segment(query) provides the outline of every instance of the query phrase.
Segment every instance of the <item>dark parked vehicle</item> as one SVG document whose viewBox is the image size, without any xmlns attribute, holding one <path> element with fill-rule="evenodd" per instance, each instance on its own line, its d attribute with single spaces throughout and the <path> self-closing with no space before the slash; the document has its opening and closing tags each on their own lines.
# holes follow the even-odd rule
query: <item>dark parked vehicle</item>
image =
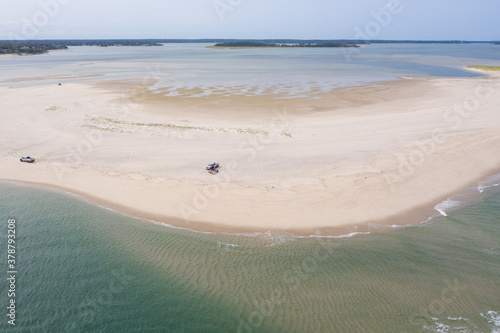
<svg viewBox="0 0 500 333">
<path fill-rule="evenodd" d="M 35 159 L 30 157 L 31 156 L 27 156 L 25 157 L 21 157 L 20 161 L 23 162 L 32 163 L 36 160 Z"/>
<path fill-rule="evenodd" d="M 216 169 L 220 166 L 219 163 L 213 162 L 215 163 L 208 164 L 206 167 L 207 170 L 212 170 Z"/>
</svg>

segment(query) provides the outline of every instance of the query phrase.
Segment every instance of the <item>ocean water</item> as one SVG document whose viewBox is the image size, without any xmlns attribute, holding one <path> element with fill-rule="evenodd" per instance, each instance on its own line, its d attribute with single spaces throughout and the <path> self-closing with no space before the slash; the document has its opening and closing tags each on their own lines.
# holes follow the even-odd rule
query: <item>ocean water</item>
<svg viewBox="0 0 500 333">
<path fill-rule="evenodd" d="M 0 250 L 4 253 L 0 283 L 1 332 L 493 332 L 500 332 L 500 188 L 492 183 L 475 189 L 481 199 L 472 205 L 463 201 L 460 207 L 420 225 L 390 229 L 386 228 L 368 234 L 334 238 L 294 238 L 283 235 L 231 235 L 199 233 L 126 217 L 67 194 L 2 181 L 0 188 Z M 7 223 L 9 219 L 16 219 L 16 326 L 7 325 L 8 287 L 6 253 Z"/>
</svg>

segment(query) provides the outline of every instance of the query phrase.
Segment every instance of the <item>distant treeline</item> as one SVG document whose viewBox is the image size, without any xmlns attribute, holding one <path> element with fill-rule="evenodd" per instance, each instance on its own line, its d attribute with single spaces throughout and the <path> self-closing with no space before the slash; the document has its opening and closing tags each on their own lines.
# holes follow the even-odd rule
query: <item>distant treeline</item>
<svg viewBox="0 0 500 333">
<path fill-rule="evenodd" d="M 314 39 L 309 40 L 293 39 L 97 39 L 99 40 L 91 39 L 62 39 L 60 40 L 8 40 L 0 41 L 0 43 L 30 43 L 53 44 L 65 45 L 70 46 L 95 45 L 99 46 L 103 45 L 107 46 L 116 45 L 139 46 L 148 45 L 157 45 L 167 43 L 205 43 L 210 44 L 228 42 L 250 42 L 295 44 L 306 43 L 314 44 L 323 43 L 369 44 L 459 44 L 482 43 L 500 43 L 500 41 L 472 41 L 450 40 L 367 40 L 345 39 L 328 40 Z"/>
<path fill-rule="evenodd" d="M 0 41 L 0 54 L 38 54 L 47 53 L 48 51 L 55 50 L 68 49 L 68 46 L 98 46 L 102 47 L 117 46 L 161 46 L 162 44 L 150 41 L 142 40 L 51 40 L 9 41 L 3 40 L 5 41 Z"/>
<path fill-rule="evenodd" d="M 56 44 L 47 44 L 27 42 L 19 43 L 8 42 L 4 42 L 0 41 L 0 54 L 39 54 L 46 53 L 51 50 L 67 49 L 68 47 L 64 45 Z"/>
<path fill-rule="evenodd" d="M 306 40 L 284 39 L 279 39 L 243 40 L 233 39 L 217 40 L 206 39 L 202 40 L 189 40 L 185 42 L 196 43 L 216 43 L 239 42 L 255 42 L 277 44 L 326 44 L 330 43 L 339 44 L 361 45 L 366 44 L 462 44 L 485 43 L 500 43 L 500 41 L 472 41 L 450 40 L 361 40 L 349 39 L 327 40 Z M 176 41 L 168 41 L 171 42 L 184 42 L 181 40 Z M 160 41 L 163 43 L 169 43 L 166 41 Z"/>
<path fill-rule="evenodd" d="M 77 40 L 0 40 L 0 44 L 22 44 L 45 45 L 54 45 L 77 46 L 159 46 L 163 45 L 158 42 L 151 40 L 124 39 L 112 39 L 88 40 L 81 39 Z"/>
<path fill-rule="evenodd" d="M 275 47 L 279 48 L 280 47 L 305 47 L 309 48 L 313 47 L 320 48 L 350 47 L 360 47 L 354 44 L 340 43 L 326 42 L 312 43 L 308 42 L 304 43 L 305 42 L 291 43 L 271 43 L 251 41 L 238 41 L 236 42 L 228 42 L 218 43 L 213 46 L 218 47 Z"/>
<path fill-rule="evenodd" d="M 411 40 L 349 40 L 345 39 L 337 40 L 309 40 L 287 39 L 252 39 L 248 40 L 236 39 L 97 39 L 78 39 L 74 40 L 0 40 L 0 54 L 18 53 L 25 54 L 36 54 L 45 53 L 51 50 L 67 49 L 68 46 L 99 46 L 103 47 L 116 46 L 159 46 L 170 43 L 188 43 L 225 44 L 227 48 L 227 43 L 241 43 L 239 44 L 232 44 L 232 47 L 320 47 L 356 47 L 357 45 L 374 44 L 458 44 L 487 43 L 500 44 L 498 41 L 463 41 L 455 40 L 433 41 Z"/>
</svg>

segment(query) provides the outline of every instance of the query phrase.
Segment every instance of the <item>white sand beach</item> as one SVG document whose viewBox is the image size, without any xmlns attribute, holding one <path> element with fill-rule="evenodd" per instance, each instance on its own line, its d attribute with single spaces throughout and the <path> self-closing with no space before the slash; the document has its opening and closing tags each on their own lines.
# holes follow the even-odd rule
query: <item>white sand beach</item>
<svg viewBox="0 0 500 333">
<path fill-rule="evenodd" d="M 127 80 L 38 86 L 26 88 L 0 88 L 2 104 L 2 122 L 0 136 L 0 179 L 34 183 L 66 190 L 130 215 L 197 230 L 239 232 L 278 230 L 304 235 L 317 234 L 328 235 L 366 228 L 368 223 L 395 224 L 424 221 L 435 212 L 433 208 L 438 203 L 500 170 L 500 74 L 489 71 L 490 77 L 472 78 L 411 78 L 352 88 L 338 88 L 314 98 L 279 99 L 274 96 L 213 96 L 192 98 L 168 97 L 146 90 L 153 82 Z M 211 176 L 204 167 L 213 161 L 221 164 L 220 173 Z M 36 164 L 20 163 L 19 157 L 28 155 L 36 158 Z"/>
</svg>

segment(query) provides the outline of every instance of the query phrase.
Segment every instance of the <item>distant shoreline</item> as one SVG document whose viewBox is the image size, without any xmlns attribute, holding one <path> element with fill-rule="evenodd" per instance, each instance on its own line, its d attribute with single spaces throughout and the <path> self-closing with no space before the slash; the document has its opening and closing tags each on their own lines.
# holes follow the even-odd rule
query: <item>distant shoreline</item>
<svg viewBox="0 0 500 333">
<path fill-rule="evenodd" d="M 231 49 L 248 48 L 358 48 L 359 46 L 355 44 L 351 43 L 341 42 L 304 42 L 304 41 L 289 43 L 277 42 L 273 43 L 256 41 L 240 41 L 236 42 L 224 42 L 215 44 L 212 48 L 227 48 Z"/>
<path fill-rule="evenodd" d="M 97 43 L 117 44 L 124 43 L 128 44 L 135 43 L 156 43 L 160 44 L 165 43 L 204 43 L 208 44 L 228 42 L 252 42 L 275 43 L 334 43 L 357 44 L 496 44 L 500 44 L 500 41 L 480 41 L 458 40 L 382 40 L 360 39 L 234 39 L 212 38 L 204 39 L 57 39 L 35 40 L 0 40 L 0 44 L 5 43 L 31 43 L 58 44 L 71 46 L 82 45 L 87 45 Z"/>
<path fill-rule="evenodd" d="M 474 65 L 470 65 L 465 67 L 468 69 L 477 69 L 487 71 L 500 71 L 500 66 L 492 66 Z"/>
<path fill-rule="evenodd" d="M 349 40 L 345 39 L 329 40 L 272 39 L 160 39 L 55 39 L 53 40 L 0 40 L 0 56 L 7 55 L 33 55 L 46 54 L 51 51 L 68 49 L 69 46 L 94 46 L 101 47 L 124 46 L 165 46 L 162 44 L 181 43 L 215 43 L 215 45 L 205 47 L 211 49 L 256 49 L 260 48 L 264 49 L 273 48 L 331 48 L 360 47 L 360 45 L 369 45 L 392 44 L 396 45 L 411 44 L 482 44 L 499 45 L 500 41 L 471 41 L 449 40 L 438 40 L 434 41 L 426 40 Z M 255 44 L 253 45 L 240 45 L 242 44 Z M 228 44 L 226 45 L 216 45 L 218 44 Z M 231 44 L 241 44 L 239 45 L 229 45 Z"/>
<path fill-rule="evenodd" d="M 148 41 L 126 40 L 87 40 L 79 41 L 75 40 L 71 41 L 70 40 L 66 41 L 35 40 L 21 41 L 4 41 L 0 40 L 0 55 L 33 55 L 46 54 L 51 51 L 60 50 L 67 50 L 69 46 L 96 46 L 100 47 L 121 46 L 163 46 L 160 44 Z"/>
<path fill-rule="evenodd" d="M 220 46 L 205 46 L 205 48 L 212 49 L 315 49 L 336 48 L 344 48 L 342 47 L 301 47 L 283 46 L 279 47 L 267 46 L 257 46 L 251 47 L 253 46 L 240 47 Z"/>
</svg>

